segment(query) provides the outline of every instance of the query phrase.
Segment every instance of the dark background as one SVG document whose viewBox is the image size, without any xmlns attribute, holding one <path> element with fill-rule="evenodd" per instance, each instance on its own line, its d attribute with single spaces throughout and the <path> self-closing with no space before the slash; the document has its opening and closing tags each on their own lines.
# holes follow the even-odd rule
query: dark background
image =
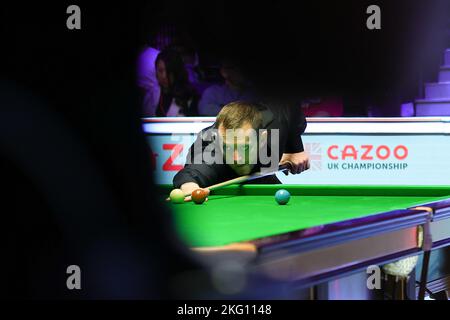
<svg viewBox="0 0 450 320">
<path fill-rule="evenodd" d="M 172 275 L 197 267 L 177 244 L 170 223 L 152 183 L 150 151 L 141 129 L 139 104 L 135 78 L 135 63 L 138 51 L 150 42 L 153 32 L 163 23 L 171 23 L 185 29 L 191 34 L 203 64 L 215 64 L 224 53 L 237 59 L 260 89 L 280 98 L 296 99 L 307 96 L 332 94 L 344 96 L 347 115 L 365 115 L 367 106 L 373 102 L 379 104 L 385 115 L 396 115 L 398 101 L 409 101 L 420 95 L 423 82 L 433 80 L 442 61 L 443 51 L 449 44 L 449 1 L 392 1 L 274 1 L 270 2 L 230 1 L 195 1 L 99 2 L 85 1 L 48 3 L 19 1 L 2 3 L 0 10 L 0 118 L 6 119 L 18 111 L 30 126 L 24 127 L 22 121 L 6 123 L 11 132 L 23 129 L 29 144 L 20 144 L 0 138 L 0 163 L 3 191 L 1 195 L 3 261 L 1 274 L 9 276 L 1 294 L 10 297 L 60 297 L 76 298 L 81 297 L 65 289 L 65 267 L 75 261 L 86 270 L 93 262 L 85 255 L 100 238 L 112 251 L 111 256 L 97 255 L 93 273 L 106 282 L 99 283 L 96 277 L 88 281 L 82 297 L 123 298 L 174 297 L 167 290 Z M 59 210 L 34 178 L 32 167 L 26 170 L 14 157 L 17 150 L 37 150 L 32 160 L 38 162 L 57 161 L 57 165 L 45 172 L 49 181 L 60 177 L 59 172 L 69 172 L 83 176 L 87 169 L 77 162 L 66 162 L 44 152 L 42 147 L 57 147 L 53 140 L 34 139 L 37 131 L 45 131 L 46 124 L 30 119 L 30 111 L 42 108 L 55 117 L 79 144 L 111 196 L 114 212 L 86 212 L 75 222 L 60 213 L 74 204 L 67 203 Z M 66 8 L 71 4 L 79 4 L 82 12 L 82 29 L 77 31 L 66 29 Z M 369 4 L 379 4 L 382 14 L 382 30 L 366 30 L 366 9 Z M 122 291 L 121 282 L 110 282 L 130 270 L 135 275 L 126 291 Z M 54 187 L 70 194 L 72 180 Z M 66 142 L 66 147 L 77 155 L 78 149 Z M 6 141 L 17 148 L 3 148 Z M 117 261 L 127 262 L 117 270 Z M 65 235 L 63 229 L 76 231 Z M 119 248 L 133 248 L 130 252 Z"/>
<path fill-rule="evenodd" d="M 386 115 L 395 115 L 398 110 L 389 110 L 389 101 L 410 101 L 421 96 L 423 82 L 436 80 L 438 68 L 442 62 L 444 49 L 450 45 L 450 2 L 444 0 L 416 1 L 275 1 L 257 2 L 231 1 L 168 1 L 158 1 L 105 3 L 78 2 L 82 11 L 82 31 L 68 31 L 65 26 L 67 3 L 46 4 L 21 2 L 2 6 L 2 49 L 7 56 L 2 60 L 7 76 L 35 89 L 65 99 L 70 94 L 73 99 L 81 98 L 87 89 L 102 87 L 109 76 L 132 75 L 137 50 L 150 42 L 152 36 L 161 24 L 171 24 L 190 34 L 204 64 L 213 64 L 225 54 L 239 61 L 253 80 L 265 89 L 280 95 L 306 96 L 332 94 L 345 96 L 356 113 L 364 114 L 367 103 L 373 100 L 386 108 Z M 381 7 L 382 30 L 367 30 L 366 25 L 366 9 L 372 3 Z"/>
</svg>

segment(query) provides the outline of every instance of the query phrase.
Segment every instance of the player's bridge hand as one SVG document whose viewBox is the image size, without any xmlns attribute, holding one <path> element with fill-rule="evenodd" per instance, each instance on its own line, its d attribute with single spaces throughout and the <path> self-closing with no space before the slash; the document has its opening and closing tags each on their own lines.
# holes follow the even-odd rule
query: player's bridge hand
<svg viewBox="0 0 450 320">
<path fill-rule="evenodd" d="M 283 165 L 288 164 L 290 168 L 289 172 L 293 174 L 298 174 L 304 171 L 309 169 L 310 167 L 309 155 L 304 151 L 303 152 L 293 153 L 285 153 L 283 154 L 281 159 L 279 165 Z"/>
</svg>

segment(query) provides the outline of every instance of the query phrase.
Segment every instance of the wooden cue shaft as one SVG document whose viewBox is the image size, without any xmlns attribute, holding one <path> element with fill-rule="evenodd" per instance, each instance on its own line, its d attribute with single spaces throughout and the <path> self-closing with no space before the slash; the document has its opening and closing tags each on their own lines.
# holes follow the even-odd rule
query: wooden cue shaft
<svg viewBox="0 0 450 320">
<path fill-rule="evenodd" d="M 218 188 L 227 186 L 232 184 L 244 182 L 255 175 L 256 174 L 251 175 L 246 175 L 239 177 L 226 181 L 201 189 L 206 189 L 213 190 Z M 277 170 L 283 170 L 288 168 L 288 166 L 284 165 L 285 166 L 279 166 L 281 167 Z M 185 198 L 191 196 L 191 194 L 187 194 L 186 196 L 185 194 Z M 170 197 L 169 197 L 165 199 L 167 200 L 165 201 L 170 201 Z"/>
<path fill-rule="evenodd" d="M 223 187 L 234 184 L 243 182 L 250 178 L 252 176 L 250 175 L 246 175 L 239 177 L 226 181 L 201 189 L 206 189 L 213 190 L 218 188 Z M 186 196 L 185 194 L 185 198 L 191 196 L 191 194 L 187 194 Z M 169 197 L 165 199 L 167 200 L 165 201 L 170 201 L 170 197 Z"/>
<path fill-rule="evenodd" d="M 205 189 L 213 190 L 222 187 L 227 186 L 232 184 L 244 182 L 248 180 L 250 178 L 256 175 L 258 175 L 258 173 L 250 175 L 246 175 L 239 177 L 223 182 L 204 188 Z M 279 167 L 278 171 L 287 169 L 290 167 L 287 165 L 283 165 Z"/>
<path fill-rule="evenodd" d="M 232 184 L 244 182 L 252 176 L 250 175 L 246 175 L 226 181 L 210 186 L 204 189 L 206 189 L 213 190 L 218 188 L 227 186 Z"/>
</svg>

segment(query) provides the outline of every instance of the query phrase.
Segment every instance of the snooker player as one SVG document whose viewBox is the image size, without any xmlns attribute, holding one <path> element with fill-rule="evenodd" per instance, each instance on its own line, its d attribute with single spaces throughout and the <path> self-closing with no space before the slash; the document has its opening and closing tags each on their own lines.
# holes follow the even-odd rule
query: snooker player
<svg viewBox="0 0 450 320">
<path fill-rule="evenodd" d="M 267 163 L 263 163 L 261 155 L 263 147 L 270 158 L 270 168 L 276 168 L 280 165 L 289 165 L 289 171 L 293 174 L 297 174 L 309 168 L 309 158 L 303 147 L 301 136 L 306 127 L 306 120 L 299 108 L 277 105 L 276 108 L 269 104 L 238 101 L 230 103 L 223 107 L 212 126 L 202 130 L 188 152 L 186 164 L 175 176 L 173 180 L 174 187 L 182 190 L 185 195 L 189 195 L 193 191 L 200 188 L 206 188 L 215 184 L 263 170 Z M 253 181 L 251 183 L 281 183 L 273 174 Z M 205 159 L 215 158 L 219 160 L 213 163 Z M 258 155 L 255 162 L 249 159 L 256 159 L 250 155 Z M 205 189 L 208 195 L 210 190 Z"/>
</svg>

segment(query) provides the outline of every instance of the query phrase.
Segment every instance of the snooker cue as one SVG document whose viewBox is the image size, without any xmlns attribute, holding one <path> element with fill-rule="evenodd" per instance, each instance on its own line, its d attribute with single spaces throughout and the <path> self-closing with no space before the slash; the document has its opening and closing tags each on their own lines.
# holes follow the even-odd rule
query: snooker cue
<svg viewBox="0 0 450 320">
<path fill-rule="evenodd" d="M 216 189 L 234 184 L 241 183 L 247 181 L 253 175 L 246 175 L 226 181 L 210 186 L 204 189 L 206 189 L 212 190 Z"/>
<path fill-rule="evenodd" d="M 236 178 L 223 182 L 204 188 L 207 189 L 212 190 L 227 186 L 238 183 L 242 183 L 247 181 L 251 179 L 261 178 L 262 177 L 274 174 L 279 171 L 281 171 L 289 169 L 291 167 L 288 165 L 280 165 L 277 170 L 269 172 L 262 174 L 261 172 L 257 172 L 250 175 L 246 175 Z"/>
<path fill-rule="evenodd" d="M 213 185 L 202 189 L 207 189 L 211 191 L 212 190 L 227 186 L 234 184 L 246 182 L 248 180 L 253 178 L 257 178 L 265 176 L 274 174 L 276 172 L 289 169 L 290 165 L 281 165 L 276 171 L 270 172 L 266 174 L 262 174 L 259 172 L 250 175 L 246 175 L 229 180 L 216 184 Z M 184 198 L 191 196 L 191 194 L 187 194 Z M 170 201 L 170 197 L 169 196 L 166 200 L 166 201 Z"/>
</svg>

